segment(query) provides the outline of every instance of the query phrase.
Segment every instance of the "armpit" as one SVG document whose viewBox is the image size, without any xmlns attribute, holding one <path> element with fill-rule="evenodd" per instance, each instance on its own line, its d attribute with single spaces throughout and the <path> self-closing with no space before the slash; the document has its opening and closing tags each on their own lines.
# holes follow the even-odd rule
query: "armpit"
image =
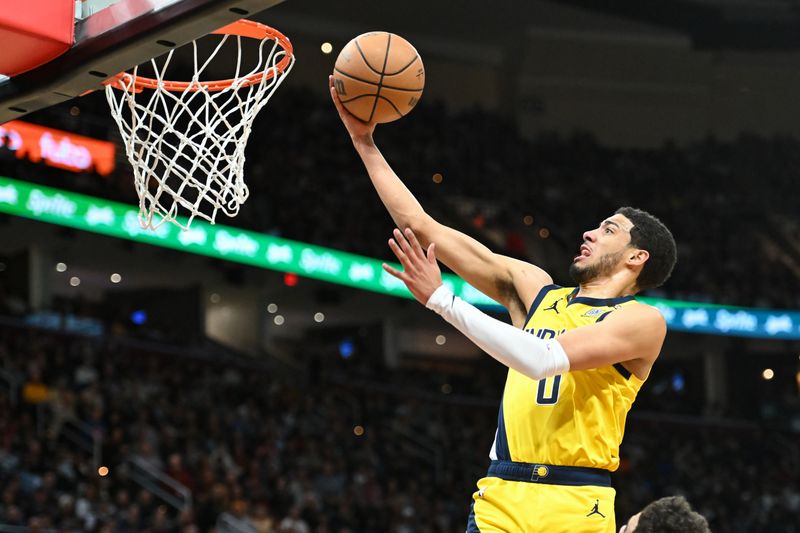
<svg viewBox="0 0 800 533">
<path fill-rule="evenodd" d="M 527 313 L 527 309 L 525 308 L 525 304 L 518 293 L 514 285 L 511 281 L 497 277 L 495 280 L 495 285 L 499 293 L 502 297 L 507 308 L 513 319 L 516 313 L 521 313 L 524 317 Z"/>
</svg>

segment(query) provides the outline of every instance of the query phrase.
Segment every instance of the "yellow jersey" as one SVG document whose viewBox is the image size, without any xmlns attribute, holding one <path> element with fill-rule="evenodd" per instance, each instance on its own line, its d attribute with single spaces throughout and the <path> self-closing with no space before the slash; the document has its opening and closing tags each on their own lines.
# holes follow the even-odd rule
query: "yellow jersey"
<svg viewBox="0 0 800 533">
<path fill-rule="evenodd" d="M 619 467 L 619 446 L 622 440 L 627 413 L 644 381 L 632 374 L 619 363 L 605 367 L 571 372 L 540 380 L 533 380 L 513 370 L 509 370 L 498 418 L 498 426 L 490 457 L 495 460 L 597 468 L 614 471 Z M 635 303 L 633 296 L 605 299 L 576 296 L 579 289 L 550 285 L 543 288 L 534 300 L 522 329 L 543 339 L 553 338 L 568 330 L 601 321 L 617 309 Z"/>
</svg>

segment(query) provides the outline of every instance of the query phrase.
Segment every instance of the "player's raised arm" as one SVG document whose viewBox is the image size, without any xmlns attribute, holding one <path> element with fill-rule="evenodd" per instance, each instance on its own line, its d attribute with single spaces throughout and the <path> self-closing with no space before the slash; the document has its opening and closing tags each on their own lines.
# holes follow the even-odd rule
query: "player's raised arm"
<svg viewBox="0 0 800 533">
<path fill-rule="evenodd" d="M 435 241 L 439 259 L 464 279 L 486 295 L 506 306 L 515 322 L 523 320 L 528 306 L 542 286 L 553 282 L 550 276 L 538 267 L 493 252 L 473 238 L 439 223 L 427 214 L 413 195 L 389 165 L 373 141 L 374 123 L 365 123 L 351 115 L 339 101 L 331 79 L 331 97 L 379 196 L 397 226 L 401 228 L 411 228 L 424 246 Z"/>
</svg>

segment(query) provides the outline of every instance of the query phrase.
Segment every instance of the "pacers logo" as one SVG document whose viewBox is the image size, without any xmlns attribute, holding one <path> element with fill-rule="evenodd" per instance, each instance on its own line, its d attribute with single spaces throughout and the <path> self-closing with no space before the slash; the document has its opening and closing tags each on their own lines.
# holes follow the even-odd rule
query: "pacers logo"
<svg viewBox="0 0 800 533">
<path fill-rule="evenodd" d="M 539 479 L 547 477 L 549 473 L 549 468 L 545 465 L 535 465 L 532 472 L 531 481 L 538 481 Z"/>
</svg>

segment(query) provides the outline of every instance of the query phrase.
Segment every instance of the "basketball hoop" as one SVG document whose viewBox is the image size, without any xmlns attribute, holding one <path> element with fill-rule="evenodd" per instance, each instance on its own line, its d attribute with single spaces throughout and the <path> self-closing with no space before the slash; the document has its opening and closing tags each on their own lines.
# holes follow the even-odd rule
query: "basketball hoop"
<svg viewBox="0 0 800 533">
<path fill-rule="evenodd" d="M 223 37 L 205 59 L 199 59 L 197 39 L 192 41 L 194 73 L 188 83 L 164 80 L 175 50 L 149 62 L 155 77 L 146 77 L 138 74 L 140 67 L 135 67 L 132 73 L 123 72 L 104 82 L 112 116 L 119 127 L 129 161 L 133 167 L 136 188 L 139 199 L 139 222 L 142 228 L 154 229 L 168 221 L 186 230 L 196 216 L 214 223 L 218 210 L 233 218 L 249 195 L 243 176 L 244 152 L 254 119 L 292 68 L 294 61 L 293 49 L 289 39 L 276 30 L 257 22 L 241 20 L 212 32 Z M 236 37 L 236 63 L 234 75 L 229 79 L 201 81 L 201 76 L 230 37 Z M 242 38 L 258 40 L 258 64 L 245 72 L 243 67 Z M 178 217 L 188 216 L 185 225 Z"/>
</svg>

